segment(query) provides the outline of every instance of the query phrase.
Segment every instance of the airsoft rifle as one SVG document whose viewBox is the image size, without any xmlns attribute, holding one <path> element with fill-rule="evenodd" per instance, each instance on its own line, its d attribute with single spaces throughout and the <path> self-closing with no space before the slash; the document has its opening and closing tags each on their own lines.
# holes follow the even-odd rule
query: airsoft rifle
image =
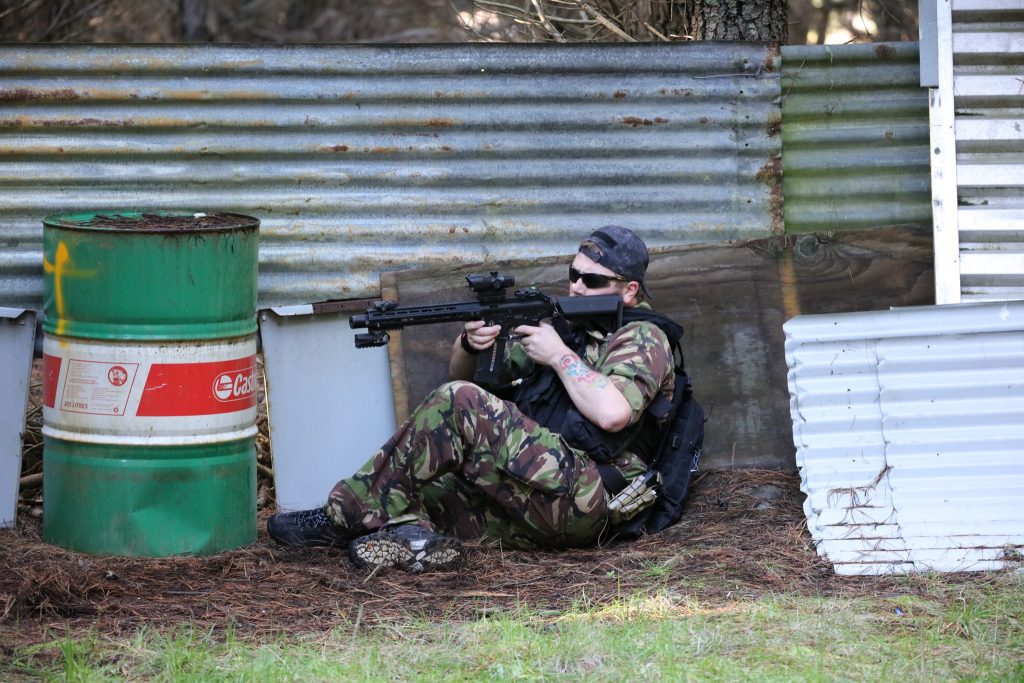
<svg viewBox="0 0 1024 683">
<path fill-rule="evenodd" d="M 369 330 L 355 336 L 355 347 L 362 348 L 385 345 L 389 340 L 388 330 L 397 330 L 407 326 L 476 320 L 483 320 L 489 325 L 501 325 L 501 331 L 493 346 L 479 355 L 474 379 L 477 383 L 495 386 L 500 384 L 504 351 L 514 328 L 520 325 L 536 326 L 542 320 L 550 320 L 555 329 L 565 338 L 573 326 L 578 328 L 599 329 L 610 332 L 621 326 L 622 302 L 618 294 L 569 297 L 547 295 L 535 287 L 514 290 L 510 297 L 507 290 L 514 286 L 514 277 L 491 271 L 490 275 L 468 275 L 466 279 L 470 290 L 476 294 L 476 301 L 422 305 L 401 306 L 393 301 L 377 301 L 368 307 L 365 314 L 352 316 L 349 323 L 352 328 Z"/>
</svg>

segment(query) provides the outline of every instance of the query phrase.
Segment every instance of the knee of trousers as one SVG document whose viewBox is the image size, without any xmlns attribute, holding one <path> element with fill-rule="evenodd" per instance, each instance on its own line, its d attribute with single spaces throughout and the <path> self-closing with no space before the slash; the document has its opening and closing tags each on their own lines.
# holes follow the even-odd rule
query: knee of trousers
<svg viewBox="0 0 1024 683">
<path fill-rule="evenodd" d="M 440 400 L 451 404 L 454 409 L 478 409 L 483 405 L 491 401 L 499 400 L 494 395 L 472 382 L 461 380 L 455 380 L 443 384 L 433 391 L 430 400 Z"/>
</svg>

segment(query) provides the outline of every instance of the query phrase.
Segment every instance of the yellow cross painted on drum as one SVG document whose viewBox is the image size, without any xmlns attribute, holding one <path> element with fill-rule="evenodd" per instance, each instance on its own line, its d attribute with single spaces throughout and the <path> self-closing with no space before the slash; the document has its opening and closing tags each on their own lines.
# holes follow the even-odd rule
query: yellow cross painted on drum
<svg viewBox="0 0 1024 683">
<path fill-rule="evenodd" d="M 70 258 L 69 251 L 63 242 L 59 240 L 55 252 L 54 263 L 50 263 L 45 257 L 43 262 L 44 272 L 53 275 L 53 287 L 56 311 L 58 317 L 56 329 L 56 334 L 63 334 L 66 321 L 66 315 L 62 283 L 63 276 L 67 273 L 67 265 Z"/>
</svg>

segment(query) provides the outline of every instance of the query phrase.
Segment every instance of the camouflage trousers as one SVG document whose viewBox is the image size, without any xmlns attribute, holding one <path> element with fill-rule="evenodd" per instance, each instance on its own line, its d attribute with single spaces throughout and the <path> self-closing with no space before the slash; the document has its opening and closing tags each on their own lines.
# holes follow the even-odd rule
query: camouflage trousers
<svg viewBox="0 0 1024 683">
<path fill-rule="evenodd" d="M 457 381 L 442 385 L 428 396 L 385 445 L 354 475 L 337 483 L 328 497 L 327 512 L 334 522 L 361 535 L 391 524 L 413 522 L 459 538 L 495 538 L 517 548 L 586 546 L 596 541 L 607 520 L 607 497 L 596 465 L 584 454 L 565 445 L 560 436 L 522 414 L 517 407 L 468 382 Z"/>
</svg>

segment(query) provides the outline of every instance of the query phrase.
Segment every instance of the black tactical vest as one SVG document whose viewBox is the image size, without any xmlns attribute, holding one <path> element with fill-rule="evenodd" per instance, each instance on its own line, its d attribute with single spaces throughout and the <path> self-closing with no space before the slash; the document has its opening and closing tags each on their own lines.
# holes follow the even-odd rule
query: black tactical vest
<svg viewBox="0 0 1024 683">
<path fill-rule="evenodd" d="M 660 394 L 636 423 L 618 432 L 608 432 L 593 424 L 578 411 L 555 371 L 548 366 L 535 366 L 534 371 L 526 377 L 515 393 L 513 401 L 522 412 L 544 426 L 560 434 L 570 446 L 583 450 L 599 464 L 605 464 L 627 448 L 647 462 L 655 455 L 660 435 L 658 416 L 669 401 Z M 622 325 L 637 321 L 645 321 L 657 325 L 667 336 L 672 349 L 677 350 L 684 329 L 672 320 L 650 309 L 638 307 L 623 308 Z M 589 337 L 584 330 L 563 334 L 562 338 L 571 349 L 582 357 Z M 682 360 L 676 358 L 676 365 L 681 366 Z"/>
</svg>

